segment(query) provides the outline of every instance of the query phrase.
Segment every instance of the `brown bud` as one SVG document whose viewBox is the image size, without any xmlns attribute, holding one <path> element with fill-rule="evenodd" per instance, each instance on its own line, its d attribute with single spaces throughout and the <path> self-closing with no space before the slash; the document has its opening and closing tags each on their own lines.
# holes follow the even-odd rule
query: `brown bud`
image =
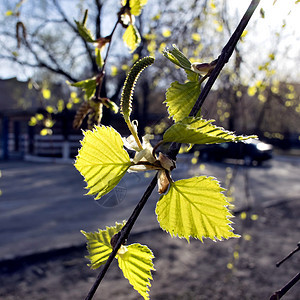
<svg viewBox="0 0 300 300">
<path fill-rule="evenodd" d="M 158 160 L 163 168 L 169 171 L 172 171 L 175 167 L 176 169 L 176 166 L 175 161 L 170 158 L 166 155 L 160 152 L 159 155 Z"/>
<path fill-rule="evenodd" d="M 166 192 L 168 188 L 170 183 L 167 175 L 165 170 L 160 170 L 158 173 L 158 192 L 161 194 Z"/>
<path fill-rule="evenodd" d="M 217 60 L 215 60 L 210 63 L 200 63 L 196 62 L 191 65 L 191 67 L 193 70 L 193 71 L 202 75 L 206 75 L 211 73 L 213 69 L 214 69 L 217 62 Z"/>
<path fill-rule="evenodd" d="M 120 236 L 121 232 L 120 232 L 116 233 L 116 234 L 112 236 L 110 243 L 113 248 L 114 249 L 117 243 Z"/>
<path fill-rule="evenodd" d="M 89 102 L 84 101 L 86 102 L 83 102 L 77 111 L 73 122 L 73 127 L 76 129 L 80 128 L 81 125 L 83 120 L 86 116 L 91 110 L 91 107 L 89 103 Z"/>
<path fill-rule="evenodd" d="M 97 48 L 101 49 L 99 50 L 101 51 L 104 47 L 105 45 L 111 41 L 111 37 L 109 36 L 105 36 L 107 37 L 102 37 L 96 40 L 97 46 Z"/>
</svg>

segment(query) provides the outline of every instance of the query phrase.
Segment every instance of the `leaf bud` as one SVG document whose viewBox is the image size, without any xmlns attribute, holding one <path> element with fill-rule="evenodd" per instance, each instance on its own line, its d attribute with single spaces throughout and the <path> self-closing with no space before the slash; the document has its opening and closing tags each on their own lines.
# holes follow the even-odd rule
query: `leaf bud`
<svg viewBox="0 0 300 300">
<path fill-rule="evenodd" d="M 172 171 L 175 167 L 176 169 L 176 166 L 175 161 L 170 158 L 166 155 L 160 152 L 159 155 L 158 160 L 163 168 L 169 171 Z"/>
<path fill-rule="evenodd" d="M 158 175 L 158 192 L 161 194 L 166 192 L 168 188 L 170 183 L 167 175 L 165 170 L 159 170 Z"/>
<path fill-rule="evenodd" d="M 193 71 L 201 75 L 205 75 L 211 73 L 211 72 L 214 68 L 217 62 L 217 60 L 215 60 L 210 63 L 200 63 L 198 62 L 192 63 L 191 68 Z"/>
</svg>

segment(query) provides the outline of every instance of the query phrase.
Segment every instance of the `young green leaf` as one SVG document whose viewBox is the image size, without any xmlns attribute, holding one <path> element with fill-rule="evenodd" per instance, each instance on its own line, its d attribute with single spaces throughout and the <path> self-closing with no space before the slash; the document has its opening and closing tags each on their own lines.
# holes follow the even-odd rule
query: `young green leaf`
<svg viewBox="0 0 300 300">
<path fill-rule="evenodd" d="M 80 231 L 87 239 L 87 247 L 89 254 L 86 258 L 90 259 L 90 265 L 91 269 L 96 269 L 105 263 L 113 249 L 110 242 L 112 237 L 122 229 L 125 224 L 125 220 L 122 224 L 116 222 L 116 225 L 112 227 L 106 227 L 106 230 L 100 230 L 100 229 L 96 232 L 92 233 L 92 232 L 88 233 L 84 231 Z"/>
<path fill-rule="evenodd" d="M 77 28 L 78 31 L 81 37 L 87 42 L 92 43 L 96 42 L 91 33 L 90 30 L 87 29 L 81 22 L 75 21 Z"/>
<path fill-rule="evenodd" d="M 121 99 L 121 111 L 123 115 L 126 122 L 130 121 L 129 120 L 132 109 L 132 102 L 135 85 L 142 71 L 147 67 L 154 63 L 154 58 L 149 56 L 150 57 L 145 57 L 139 60 L 134 64 L 126 78 L 123 88 Z"/>
<path fill-rule="evenodd" d="M 131 10 L 130 11 L 132 15 L 138 16 L 140 15 L 143 8 L 143 6 L 145 6 L 146 5 L 148 0 L 130 0 L 130 6 Z"/>
<path fill-rule="evenodd" d="M 123 272 L 125 278 L 127 278 L 132 286 L 142 295 L 144 299 L 149 299 L 149 296 L 148 292 L 151 285 L 149 280 L 152 280 L 151 270 L 155 270 L 152 261 L 154 256 L 151 250 L 146 246 L 138 244 L 132 244 L 126 247 L 127 251 L 122 254 L 118 253 L 118 263 L 120 268 Z"/>
<path fill-rule="evenodd" d="M 163 55 L 173 63 L 182 68 L 187 70 L 192 71 L 191 67 L 191 63 L 187 57 L 179 50 L 175 44 L 173 44 L 173 48 L 172 50 L 166 49 L 163 51 Z"/>
<path fill-rule="evenodd" d="M 101 51 L 97 46 L 95 49 L 96 62 L 99 68 L 102 68 L 103 64 L 103 60 L 101 55 Z"/>
<path fill-rule="evenodd" d="M 167 104 L 169 115 L 173 118 L 175 122 L 181 121 L 183 119 L 188 116 L 200 94 L 201 90 L 201 86 L 198 81 L 188 82 L 184 84 L 180 84 L 180 83 L 176 81 L 171 84 L 166 93 L 166 100 L 163 102 Z"/>
<path fill-rule="evenodd" d="M 71 84 L 71 86 L 78 87 L 82 89 L 86 94 L 87 99 L 89 99 L 93 97 L 96 91 L 96 78 L 92 78 L 90 79 L 89 79 L 81 81 Z"/>
<path fill-rule="evenodd" d="M 132 52 L 137 48 L 141 41 L 141 38 L 139 33 L 135 25 L 131 24 L 130 24 L 125 31 L 123 35 L 123 40 L 124 42 L 130 50 L 130 52 Z"/>
<path fill-rule="evenodd" d="M 166 142 L 191 143 L 189 144 L 207 144 L 229 142 L 233 142 L 242 141 L 253 138 L 258 138 L 255 136 L 236 136 L 233 132 L 227 131 L 224 128 L 215 126 L 216 125 L 210 124 L 215 120 L 207 120 L 200 118 L 187 117 L 171 126 L 164 134 L 163 139 Z"/>
<path fill-rule="evenodd" d="M 202 241 L 203 237 L 218 240 L 226 239 L 239 236 L 233 233 L 230 219 L 232 216 L 227 207 L 228 203 L 223 193 L 224 189 L 220 187 L 219 182 L 211 177 L 201 176 L 177 181 L 171 184 L 168 193 L 162 196 L 157 203 L 156 212 L 158 221 L 161 227 L 172 235 L 186 238 L 189 241 L 190 236 L 196 238 Z"/>
<path fill-rule="evenodd" d="M 118 183 L 132 164 L 128 154 L 123 147 L 123 142 L 121 137 L 118 132 L 111 127 L 99 126 L 95 126 L 94 131 L 84 131 L 84 138 L 81 142 L 82 146 L 76 159 L 75 166 L 84 177 L 87 184 L 87 189 L 89 189 L 88 195 L 97 195 L 94 199 L 99 199 L 114 188 Z"/>
<path fill-rule="evenodd" d="M 185 69 L 185 71 L 187 75 L 187 80 L 193 82 L 198 82 L 199 80 L 200 74 L 197 73 L 191 70 L 189 70 Z"/>
</svg>

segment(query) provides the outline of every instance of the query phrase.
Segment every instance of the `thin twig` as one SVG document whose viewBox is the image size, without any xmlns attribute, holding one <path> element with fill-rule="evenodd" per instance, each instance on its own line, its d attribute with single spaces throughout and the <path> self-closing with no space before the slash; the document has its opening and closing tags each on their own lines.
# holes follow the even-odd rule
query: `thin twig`
<svg viewBox="0 0 300 300">
<path fill-rule="evenodd" d="M 300 250 L 300 241 L 297 245 L 297 248 L 296 248 L 283 259 L 280 261 L 276 263 L 276 267 L 278 267 L 284 262 L 288 259 L 298 251 Z"/>
<path fill-rule="evenodd" d="M 300 282 L 300 273 L 298 273 L 295 277 L 288 282 L 283 288 L 275 292 L 270 298 L 270 300 L 277 300 L 283 297 L 299 280 Z"/>
<path fill-rule="evenodd" d="M 252 0 L 248 8 L 236 29 L 223 49 L 218 59 L 217 63 L 210 76 L 200 95 L 191 112 L 189 116 L 196 116 L 203 104 L 214 83 L 219 75 L 224 66 L 229 60 L 242 34 L 254 12 L 258 5 L 261 0 Z"/>
<path fill-rule="evenodd" d="M 139 215 L 150 196 L 155 187 L 157 183 L 157 176 L 155 176 L 152 180 L 150 184 L 144 194 L 142 198 L 134 210 L 132 214 L 120 232 L 120 234 L 117 242 L 113 250 L 101 271 L 96 279 L 96 280 L 88 294 L 85 300 L 91 300 L 94 295 L 101 281 L 104 277 L 111 263 L 115 257 L 118 251 L 122 244 L 124 244 L 129 235 L 130 232 Z"/>
<path fill-rule="evenodd" d="M 117 26 L 119 23 L 119 19 L 118 19 L 115 24 L 111 33 L 109 36 L 110 39 L 106 53 L 106 55 L 104 59 L 103 64 L 99 73 L 99 77 L 103 77 L 105 73 L 105 69 L 108 57 L 112 42 L 112 38 L 116 30 Z M 100 97 L 101 92 L 102 88 L 103 80 L 101 80 L 98 85 L 97 84 L 95 95 L 97 101 Z"/>
<path fill-rule="evenodd" d="M 190 114 L 192 116 L 196 116 L 218 76 L 220 72 L 231 56 L 236 45 L 249 21 L 260 1 L 261 0 L 252 0 L 246 12 L 237 28 L 226 45 L 223 49 L 216 66 L 212 72 L 209 79 L 201 93 L 197 101 Z M 113 250 L 98 276 L 89 293 L 85 300 L 90 300 L 92 298 L 105 275 L 111 263 L 115 257 L 118 251 L 122 244 L 124 244 L 129 235 L 132 228 L 140 213 L 155 187 L 157 183 L 157 176 L 156 174 L 148 187 L 139 203 L 137 205 L 131 216 L 128 220 L 125 225 L 120 232 L 119 237 L 115 246 Z M 180 147 L 180 143 L 172 143 L 169 149 L 168 154 L 171 158 L 175 160 L 178 153 Z"/>
</svg>

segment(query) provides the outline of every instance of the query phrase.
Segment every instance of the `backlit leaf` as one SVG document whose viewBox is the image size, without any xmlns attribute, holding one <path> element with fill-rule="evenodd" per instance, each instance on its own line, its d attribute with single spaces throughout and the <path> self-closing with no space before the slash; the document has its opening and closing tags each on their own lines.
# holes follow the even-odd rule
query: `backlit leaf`
<svg viewBox="0 0 300 300">
<path fill-rule="evenodd" d="M 200 85 L 199 81 L 187 82 L 184 84 L 179 83 L 176 81 L 171 84 L 166 93 L 166 99 L 164 103 L 166 103 L 170 117 L 174 117 L 173 118 L 175 122 L 181 121 L 183 119 L 188 116 L 200 94 L 201 90 L 200 89 Z"/>
<path fill-rule="evenodd" d="M 171 184 L 168 193 L 162 196 L 157 203 L 156 212 L 158 221 L 161 227 L 172 235 L 186 238 L 189 242 L 189 238 L 192 237 L 202 240 L 205 238 L 209 238 L 213 240 L 221 240 L 239 236 L 233 233 L 230 219 L 232 216 L 227 207 L 228 203 L 223 193 L 224 189 L 220 187 L 219 182 L 211 177 L 201 176 L 177 181 Z"/>
<path fill-rule="evenodd" d="M 49 89 L 43 88 L 42 90 L 43 98 L 48 100 L 49 99 L 51 98 L 51 91 Z"/>
<path fill-rule="evenodd" d="M 139 33 L 135 25 L 131 24 L 127 27 L 127 28 L 123 35 L 123 40 L 124 42 L 130 50 L 130 52 L 132 52 L 137 48 L 141 41 L 141 38 Z"/>
<path fill-rule="evenodd" d="M 102 68 L 103 64 L 103 60 L 101 55 L 101 51 L 100 49 L 96 47 L 95 50 L 96 62 L 99 68 Z"/>
<path fill-rule="evenodd" d="M 92 79 L 89 79 L 81 81 L 71 84 L 71 86 L 78 87 L 82 89 L 86 94 L 87 99 L 88 99 L 92 98 L 95 94 L 96 90 L 96 79 L 94 78 L 90 78 Z"/>
<path fill-rule="evenodd" d="M 7 10 L 9 11 L 6 11 L 5 16 L 11 16 L 15 13 L 11 10 Z"/>
<path fill-rule="evenodd" d="M 173 49 L 165 49 L 162 54 L 172 62 L 178 66 L 184 69 L 191 70 L 191 63 L 187 57 L 179 50 L 175 44 L 173 44 Z"/>
<path fill-rule="evenodd" d="M 87 42 L 93 43 L 96 42 L 91 33 L 90 30 L 87 29 L 81 22 L 75 21 L 77 28 L 78 31 L 81 37 Z"/>
<path fill-rule="evenodd" d="M 233 132 L 227 131 L 224 128 L 215 126 L 216 125 L 210 124 L 215 120 L 207 120 L 200 118 L 187 117 L 181 121 L 176 123 L 169 128 L 164 134 L 163 139 L 166 142 L 173 142 L 195 144 L 207 144 L 229 142 L 241 141 L 246 140 L 252 138 L 256 138 L 256 136 L 236 136 Z"/>
<path fill-rule="evenodd" d="M 136 16 L 139 16 L 141 13 L 143 6 L 145 6 L 148 0 L 130 0 L 130 4 L 131 12 L 130 10 L 131 14 L 132 14 Z"/>
<path fill-rule="evenodd" d="M 112 237 L 121 230 L 125 223 L 124 221 L 122 224 L 118 223 L 112 227 L 106 227 L 106 230 L 98 230 L 98 232 L 92 232 L 88 233 L 84 231 L 80 231 L 87 239 L 87 247 L 89 254 L 86 258 L 90 259 L 90 265 L 91 269 L 96 269 L 105 263 L 113 249 L 110 242 Z"/>
<path fill-rule="evenodd" d="M 149 280 L 152 280 L 151 270 L 155 270 L 152 261 L 154 257 L 152 251 L 146 246 L 138 244 L 132 244 L 126 247 L 127 251 L 125 253 L 117 255 L 119 266 L 123 272 L 125 278 L 127 278 L 132 286 L 142 295 L 144 299 L 149 299 L 149 295 L 148 292 L 151 285 Z"/>
<path fill-rule="evenodd" d="M 93 131 L 88 130 L 84 132 L 84 138 L 81 142 L 82 146 L 76 159 L 75 166 L 84 177 L 87 184 L 87 189 L 89 189 L 88 195 L 97 195 L 94 199 L 99 199 L 114 188 L 118 183 L 131 165 L 130 159 L 128 154 L 123 147 L 123 142 L 121 137 L 118 132 L 111 127 L 99 126 L 95 126 Z"/>
<path fill-rule="evenodd" d="M 200 74 L 195 72 L 194 71 L 185 69 L 185 73 L 186 71 L 188 81 L 192 81 L 197 82 L 199 81 Z"/>
</svg>

